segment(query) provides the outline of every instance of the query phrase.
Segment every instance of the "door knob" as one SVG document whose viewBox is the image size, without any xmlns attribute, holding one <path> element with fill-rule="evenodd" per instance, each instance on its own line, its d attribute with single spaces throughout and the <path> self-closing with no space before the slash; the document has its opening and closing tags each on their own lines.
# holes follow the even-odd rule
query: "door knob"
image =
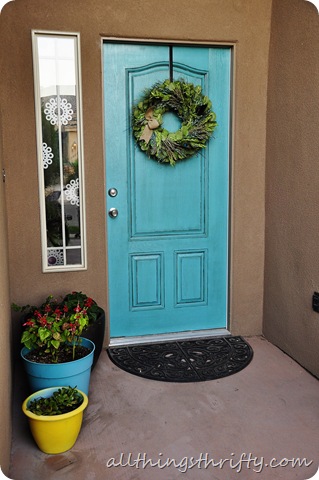
<svg viewBox="0 0 319 480">
<path fill-rule="evenodd" d="M 118 215 L 118 210 L 115 208 L 111 208 L 108 213 L 111 218 L 116 218 Z"/>
</svg>

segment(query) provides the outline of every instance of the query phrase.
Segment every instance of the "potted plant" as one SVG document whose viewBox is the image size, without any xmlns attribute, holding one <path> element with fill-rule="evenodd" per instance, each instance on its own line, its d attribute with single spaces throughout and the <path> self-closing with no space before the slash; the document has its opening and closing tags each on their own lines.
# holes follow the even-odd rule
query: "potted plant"
<svg viewBox="0 0 319 480">
<path fill-rule="evenodd" d="M 31 395 L 23 402 L 22 407 L 23 412 L 28 418 L 30 429 L 34 439 L 40 450 L 48 454 L 56 454 L 65 452 L 73 447 L 79 434 L 82 425 L 83 413 L 88 404 L 88 398 L 85 393 L 76 388 L 68 387 L 52 387 L 35 392 Z"/>
<path fill-rule="evenodd" d="M 98 307 L 95 301 L 80 292 L 71 292 L 60 303 L 50 295 L 43 304 L 38 307 L 28 305 L 23 307 L 13 304 L 13 308 L 25 313 L 23 321 L 23 330 L 21 341 L 24 345 L 21 354 L 32 391 L 36 391 L 45 388 L 58 385 L 73 386 L 77 385 L 79 389 L 88 394 L 91 369 L 94 358 L 95 344 L 89 338 L 84 338 L 85 330 L 92 328 L 103 310 Z M 103 341 L 102 334 L 99 342 Z"/>
<path fill-rule="evenodd" d="M 89 322 L 82 331 L 82 337 L 89 339 L 95 344 L 94 358 L 93 360 L 92 371 L 95 366 L 102 350 L 105 332 L 105 313 L 103 309 L 99 307 L 96 301 L 81 292 L 75 291 L 66 295 L 65 296 L 62 302 L 62 309 L 66 305 L 71 312 L 78 304 L 81 308 L 85 308 L 87 312 Z"/>
</svg>

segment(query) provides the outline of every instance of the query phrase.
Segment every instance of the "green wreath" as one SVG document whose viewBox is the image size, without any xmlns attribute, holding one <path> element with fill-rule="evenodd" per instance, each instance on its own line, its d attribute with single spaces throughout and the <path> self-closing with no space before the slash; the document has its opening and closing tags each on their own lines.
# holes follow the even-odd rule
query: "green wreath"
<svg viewBox="0 0 319 480">
<path fill-rule="evenodd" d="M 186 159 L 198 153 L 206 144 L 217 125 L 215 113 L 211 110 L 212 104 L 208 97 L 203 95 L 200 87 L 182 80 L 173 82 L 166 80 L 162 83 L 157 83 L 150 89 L 146 91 L 142 99 L 133 109 L 132 122 L 133 134 L 140 148 L 151 158 L 155 159 L 160 163 L 169 163 L 174 166 L 177 161 Z M 169 111 L 174 112 L 182 121 L 181 128 L 175 132 L 170 132 L 162 127 L 164 113 Z"/>
</svg>

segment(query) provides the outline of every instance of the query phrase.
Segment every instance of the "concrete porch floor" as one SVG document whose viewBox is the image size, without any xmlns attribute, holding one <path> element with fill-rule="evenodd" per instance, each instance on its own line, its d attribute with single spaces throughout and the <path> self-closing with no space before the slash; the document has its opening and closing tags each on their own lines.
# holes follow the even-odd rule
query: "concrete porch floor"
<svg viewBox="0 0 319 480">
<path fill-rule="evenodd" d="M 319 382 L 290 358 L 262 337 L 247 338 L 254 351 L 254 357 L 249 366 L 235 375 L 218 380 L 191 384 L 167 383 L 143 379 L 120 370 L 110 361 L 106 352 L 102 351 L 98 364 L 92 373 L 88 408 L 85 412 L 83 424 L 78 440 L 72 450 L 60 455 L 47 455 L 38 450 L 29 432 L 27 422 L 20 410 L 25 394 L 22 384 L 17 380 L 14 404 L 13 439 L 10 478 L 17 480 L 102 480 L 106 479 L 115 480 L 253 480 L 305 480 L 314 476 L 319 466 Z M 292 459 L 305 459 L 309 466 L 292 466 Z M 168 458 L 172 461 L 170 466 L 164 466 Z"/>
</svg>

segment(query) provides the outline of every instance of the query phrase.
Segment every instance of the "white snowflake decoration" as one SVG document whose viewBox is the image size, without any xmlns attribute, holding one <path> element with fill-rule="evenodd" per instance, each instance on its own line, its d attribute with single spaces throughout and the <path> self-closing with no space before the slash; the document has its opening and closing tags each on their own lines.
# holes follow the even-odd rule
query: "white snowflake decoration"
<svg viewBox="0 0 319 480">
<path fill-rule="evenodd" d="M 59 98 L 51 98 L 50 101 L 45 104 L 45 108 L 44 112 L 48 121 L 53 125 L 67 125 L 70 120 L 72 120 L 73 111 L 72 106 L 65 98 L 61 99 Z"/>
<path fill-rule="evenodd" d="M 47 169 L 50 164 L 52 164 L 52 159 L 54 158 L 54 154 L 52 152 L 52 148 L 48 146 L 45 142 L 43 142 L 42 147 L 43 169 Z"/>
<path fill-rule="evenodd" d="M 53 250 L 48 250 L 47 255 L 48 266 L 64 265 L 63 250 L 55 249 Z"/>
<path fill-rule="evenodd" d="M 67 200 L 72 204 L 70 205 L 75 205 L 79 206 L 80 204 L 79 191 L 79 179 L 77 178 L 76 180 L 72 179 L 68 185 L 66 185 L 65 195 Z"/>
</svg>

